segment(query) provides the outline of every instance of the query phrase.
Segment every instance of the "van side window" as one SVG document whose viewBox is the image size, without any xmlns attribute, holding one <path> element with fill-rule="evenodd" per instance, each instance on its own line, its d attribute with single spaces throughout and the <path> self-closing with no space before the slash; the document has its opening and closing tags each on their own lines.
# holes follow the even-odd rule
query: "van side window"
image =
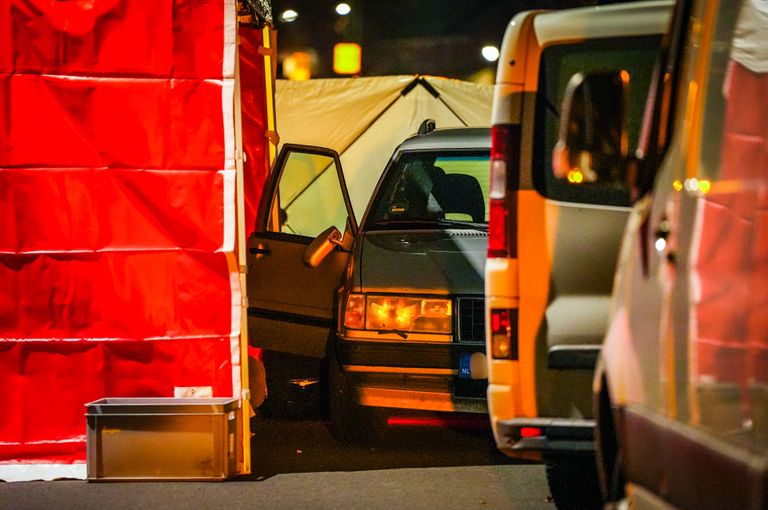
<svg viewBox="0 0 768 510">
<path fill-rule="evenodd" d="M 601 175 L 586 175 L 582 183 L 569 183 L 554 176 L 551 165 L 551 154 L 558 137 L 560 110 L 565 89 L 571 77 L 578 72 L 591 73 L 610 71 L 627 71 L 629 79 L 629 97 L 627 117 L 628 146 L 632 151 L 636 147 L 646 98 L 661 40 L 658 36 L 604 39 L 574 44 L 563 44 L 551 46 L 543 50 L 540 63 L 538 91 L 536 104 L 534 152 L 534 186 L 545 197 L 560 201 L 619 206 L 630 206 L 629 191 L 619 170 Z"/>
<path fill-rule="evenodd" d="M 735 5 L 720 8 L 710 51 L 703 111 L 703 122 L 700 149 L 702 177 L 712 179 L 738 179 L 746 177 L 752 172 L 759 171 L 765 148 L 760 146 L 760 140 L 765 140 L 768 125 L 766 109 L 762 107 L 764 101 L 758 100 L 767 90 L 765 81 L 768 70 L 768 60 L 768 38 L 768 28 L 759 24 L 768 22 L 768 8 L 762 7 L 765 12 L 761 14 L 757 5 L 762 2 L 743 1 L 741 10 Z"/>
<path fill-rule="evenodd" d="M 696 177 L 690 175 L 677 188 L 696 199 L 700 215 L 691 255 L 696 293 L 692 380 L 699 423 L 718 435 L 764 453 L 768 443 L 768 285 L 768 162 L 768 73 L 768 2 L 744 0 L 738 3 L 721 3 L 711 46 L 705 84 L 697 84 L 704 89 L 701 132 L 696 139 L 698 146 L 689 148 L 689 166 L 696 168 Z"/>
</svg>

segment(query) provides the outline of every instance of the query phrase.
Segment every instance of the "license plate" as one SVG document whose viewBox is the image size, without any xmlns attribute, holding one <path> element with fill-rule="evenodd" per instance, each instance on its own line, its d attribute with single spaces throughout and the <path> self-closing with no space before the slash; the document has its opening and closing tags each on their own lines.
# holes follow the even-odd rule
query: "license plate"
<svg viewBox="0 0 768 510">
<path fill-rule="evenodd" d="M 459 357 L 459 377 L 463 379 L 487 379 L 487 371 L 485 355 L 479 351 L 475 353 L 461 353 Z M 475 358 L 473 363 L 473 358 Z"/>
<path fill-rule="evenodd" d="M 459 361 L 459 377 L 465 379 L 471 378 L 471 363 L 470 365 L 471 357 L 471 353 L 461 353 Z"/>
</svg>

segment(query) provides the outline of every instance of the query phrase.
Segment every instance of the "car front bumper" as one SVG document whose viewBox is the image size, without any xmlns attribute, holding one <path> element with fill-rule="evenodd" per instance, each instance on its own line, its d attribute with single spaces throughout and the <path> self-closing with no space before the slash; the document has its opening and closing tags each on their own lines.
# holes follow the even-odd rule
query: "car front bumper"
<svg viewBox="0 0 768 510">
<path fill-rule="evenodd" d="M 358 397 L 359 403 L 363 406 L 439 411 L 487 413 L 486 393 L 487 379 L 482 374 L 472 373 L 466 369 L 466 362 L 471 356 L 484 355 L 484 345 L 479 343 L 449 343 L 370 341 L 358 338 L 350 339 L 339 337 L 338 354 L 344 370 Z"/>
</svg>

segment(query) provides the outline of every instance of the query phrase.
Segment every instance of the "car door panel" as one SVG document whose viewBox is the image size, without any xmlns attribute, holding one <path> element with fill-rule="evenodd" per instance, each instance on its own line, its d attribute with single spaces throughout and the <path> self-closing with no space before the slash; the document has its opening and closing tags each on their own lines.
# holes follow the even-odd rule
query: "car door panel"
<svg viewBox="0 0 768 510">
<path fill-rule="evenodd" d="M 248 304 L 248 330 L 252 345 L 272 351 L 313 358 L 324 358 L 328 338 L 334 328 L 336 291 L 340 285 L 350 254 L 351 240 L 357 231 L 337 152 L 317 147 L 286 144 L 281 151 L 265 190 L 255 233 L 248 240 L 247 270 Z M 314 239 L 331 226 L 344 231 L 344 242 L 336 244 L 315 268 L 304 264 L 305 252 Z"/>
<path fill-rule="evenodd" d="M 335 248 L 317 268 L 310 268 L 301 263 L 303 254 L 311 239 L 301 242 L 292 239 L 278 238 L 272 233 L 258 233 L 249 239 L 249 252 L 253 247 L 267 252 L 253 257 L 249 264 L 248 273 L 249 287 L 261 291 L 249 296 L 249 336 L 254 346 L 277 351 L 314 357 L 323 357 L 329 332 L 334 326 L 334 303 L 337 289 L 350 254 Z"/>
</svg>

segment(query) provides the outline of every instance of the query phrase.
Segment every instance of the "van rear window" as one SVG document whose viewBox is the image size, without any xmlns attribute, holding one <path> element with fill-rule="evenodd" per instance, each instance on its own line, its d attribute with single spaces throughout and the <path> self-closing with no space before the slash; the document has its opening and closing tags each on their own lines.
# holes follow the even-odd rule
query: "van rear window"
<svg viewBox="0 0 768 510">
<path fill-rule="evenodd" d="M 551 154 L 558 137 L 561 104 L 566 86 L 573 75 L 578 72 L 587 73 L 625 70 L 630 76 L 627 132 L 630 152 L 636 148 L 645 102 L 661 40 L 661 36 L 644 36 L 592 40 L 578 43 L 553 45 L 543 50 L 540 65 L 538 92 L 536 103 L 533 173 L 535 187 L 543 195 L 553 200 L 616 206 L 630 206 L 630 193 L 623 181 L 595 182 L 575 186 L 553 176 L 551 164 Z"/>
</svg>

